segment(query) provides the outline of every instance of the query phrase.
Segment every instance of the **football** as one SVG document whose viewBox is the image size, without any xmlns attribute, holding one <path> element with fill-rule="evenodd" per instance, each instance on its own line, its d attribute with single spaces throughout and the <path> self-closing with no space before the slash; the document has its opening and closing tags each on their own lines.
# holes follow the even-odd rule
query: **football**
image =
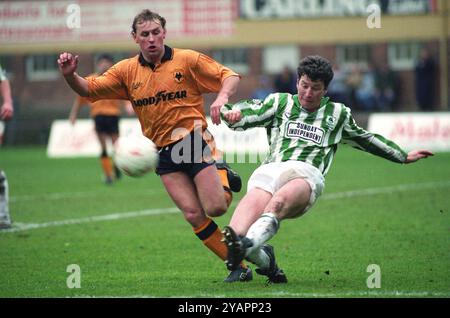
<svg viewBox="0 0 450 318">
<path fill-rule="evenodd" d="M 135 135 L 131 135 L 127 136 L 120 136 L 114 145 L 114 162 L 117 168 L 121 170 L 125 174 L 132 177 L 138 177 L 155 170 L 157 166 L 159 157 L 157 149 L 154 143 L 149 139 L 142 135 L 141 136 Z"/>
</svg>

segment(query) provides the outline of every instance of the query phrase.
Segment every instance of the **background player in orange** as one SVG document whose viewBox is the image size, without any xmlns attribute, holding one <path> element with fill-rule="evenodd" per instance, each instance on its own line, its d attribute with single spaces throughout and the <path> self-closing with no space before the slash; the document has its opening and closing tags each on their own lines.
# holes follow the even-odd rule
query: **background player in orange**
<svg viewBox="0 0 450 318">
<path fill-rule="evenodd" d="M 143 134 L 154 142 L 160 150 L 159 163 L 156 171 L 173 201 L 180 209 L 198 237 L 212 251 L 223 260 L 227 259 L 227 248 L 222 240 L 223 235 L 217 225 L 211 218 L 223 215 L 226 211 L 231 200 L 230 192 L 224 191 L 224 187 L 236 191 L 240 190 L 241 180 L 226 164 L 216 167 L 214 159 L 215 149 L 212 136 L 208 133 L 202 94 L 207 93 L 219 93 L 209 109 L 214 124 L 220 124 L 220 109 L 236 91 L 240 78 L 238 74 L 220 64 L 204 54 L 191 50 L 172 48 L 164 44 L 166 33 L 166 20 L 158 14 L 144 9 L 134 19 L 132 26 L 132 37 L 140 49 L 140 54 L 132 58 L 123 60 L 112 67 L 100 77 L 84 79 L 77 74 L 78 57 L 66 52 L 60 54 L 58 61 L 61 72 L 70 87 L 80 95 L 88 97 L 92 101 L 103 99 L 130 99 L 141 124 Z M 251 280 L 252 276 L 251 270 L 242 263 L 227 276 L 226 282 Z"/>
<path fill-rule="evenodd" d="M 98 139 L 101 146 L 101 152 L 100 159 L 105 178 L 105 184 L 111 184 L 115 178 L 120 178 L 121 175 L 119 170 L 114 165 L 112 159 L 108 156 L 107 149 L 107 140 L 110 139 L 114 144 L 119 136 L 119 118 L 121 111 L 120 107 L 124 106 L 128 114 L 134 114 L 130 101 L 108 99 L 110 100 L 100 100 L 92 103 L 87 99 L 78 95 L 73 104 L 69 118 L 73 126 L 75 123 L 81 106 L 86 105 L 91 107 L 90 113 L 95 122 L 95 128 Z M 96 77 L 102 74 L 114 64 L 114 60 L 112 56 L 107 54 L 101 54 L 96 60 L 95 73 L 90 75 L 90 77 Z"/>
</svg>

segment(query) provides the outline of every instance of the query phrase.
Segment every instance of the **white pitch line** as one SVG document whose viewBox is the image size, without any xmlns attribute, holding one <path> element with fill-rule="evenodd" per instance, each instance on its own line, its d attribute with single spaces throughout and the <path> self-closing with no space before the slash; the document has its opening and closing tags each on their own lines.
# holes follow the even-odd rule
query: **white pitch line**
<svg viewBox="0 0 450 318">
<path fill-rule="evenodd" d="M 38 200 L 54 200 L 70 198 L 77 198 L 84 197 L 97 196 L 99 192 L 93 192 L 95 191 L 90 192 L 86 191 L 86 192 L 61 193 L 55 192 L 57 193 L 41 194 L 29 195 L 11 196 L 9 200 L 12 203 L 27 201 Z"/>
<path fill-rule="evenodd" d="M 325 200 L 330 199 L 337 199 L 353 197 L 364 196 L 376 195 L 383 194 L 388 194 L 394 192 L 399 192 L 403 191 L 412 190 L 432 188 L 437 188 L 450 186 L 450 181 L 444 181 L 440 182 L 431 182 L 425 183 L 407 184 L 403 184 L 392 186 L 374 188 L 370 188 L 358 190 L 354 190 L 342 192 L 326 194 L 320 197 Z"/>
<path fill-rule="evenodd" d="M 177 208 L 173 207 L 171 208 L 167 208 L 153 209 L 138 211 L 122 213 L 117 213 L 105 215 L 94 216 L 74 219 L 70 219 L 57 221 L 53 221 L 42 223 L 22 223 L 14 222 L 12 228 L 8 229 L 1 230 L 0 233 L 11 232 L 17 232 L 40 228 L 44 228 L 51 227 L 94 222 L 115 220 L 129 218 L 139 217 L 144 216 L 165 214 L 172 213 L 177 213 L 181 211 Z"/>
<path fill-rule="evenodd" d="M 324 200 L 331 199 L 337 199 L 349 197 L 383 194 L 398 191 L 402 191 L 427 188 L 450 186 L 450 181 L 444 181 L 442 182 L 433 182 L 413 184 L 402 184 L 395 186 L 361 189 L 363 190 L 354 190 L 336 193 L 325 194 L 320 197 Z M 11 196 L 9 200 L 12 203 L 36 200 L 57 200 L 75 198 L 79 198 L 96 197 L 100 194 L 105 194 L 109 195 L 109 193 L 101 191 L 86 191 L 82 192 L 59 192 L 47 194 L 23 195 L 15 196 Z M 146 195 L 151 195 L 165 193 L 165 189 L 159 189 L 150 190 L 146 189 L 141 192 Z"/>
<path fill-rule="evenodd" d="M 9 200 L 12 203 L 28 201 L 39 200 L 57 200 L 75 198 L 80 198 L 97 197 L 102 194 L 109 195 L 111 194 L 109 192 L 101 191 L 82 191 L 78 192 L 57 192 L 53 193 L 45 194 L 25 195 L 11 196 Z M 140 191 L 144 195 L 152 195 L 156 194 L 165 193 L 165 189 L 160 189 L 152 190 L 147 189 Z"/>
<path fill-rule="evenodd" d="M 13 223 L 13 228 L 1 230 L 0 233 L 4 233 L 19 232 L 34 229 L 61 226 L 73 224 L 89 223 L 94 222 L 115 220 L 129 218 L 153 215 L 157 215 L 171 213 L 176 213 L 180 212 L 178 208 L 174 207 L 169 208 L 163 208 L 129 212 L 118 213 L 80 218 L 46 222 L 44 223 Z M 357 190 L 326 194 L 322 196 L 322 200 L 330 200 L 355 197 L 360 196 L 368 196 L 382 194 L 389 194 L 395 192 L 421 189 L 445 187 L 450 186 L 450 181 L 445 182 L 433 182 L 414 184 L 404 184 L 393 186 L 377 188 L 372 188 Z M 235 206 L 237 203 L 233 203 L 231 207 Z"/>
</svg>

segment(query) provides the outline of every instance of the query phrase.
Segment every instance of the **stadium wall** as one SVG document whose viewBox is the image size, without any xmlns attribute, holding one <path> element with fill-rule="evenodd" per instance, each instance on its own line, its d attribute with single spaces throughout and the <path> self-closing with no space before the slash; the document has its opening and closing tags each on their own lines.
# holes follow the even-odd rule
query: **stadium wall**
<svg viewBox="0 0 450 318">
<path fill-rule="evenodd" d="M 265 73 L 264 60 L 264 51 L 267 46 L 278 46 L 290 45 L 297 48 L 300 57 L 312 54 L 321 54 L 337 64 L 339 59 L 339 47 L 345 45 L 367 45 L 373 59 L 380 63 L 389 62 L 389 46 L 393 43 L 407 43 L 412 42 L 429 47 L 436 61 L 448 60 L 450 56 L 443 57 L 442 52 L 448 52 L 449 46 L 450 24 L 442 10 L 448 11 L 446 1 L 429 1 L 438 5 L 436 10 L 411 14 L 381 15 L 381 28 L 367 28 L 367 15 L 337 17 L 327 16 L 307 17 L 275 15 L 270 18 L 250 18 L 242 14 L 242 9 L 233 27 L 234 31 L 230 36 L 200 36 L 188 38 L 167 36 L 167 44 L 176 47 L 193 48 L 213 56 L 217 51 L 229 49 L 246 49 L 248 69 L 244 74 L 238 91 L 233 100 L 248 98 L 259 85 L 259 76 Z M 121 58 L 132 56 L 137 53 L 135 44 L 129 37 L 121 41 L 94 41 L 58 42 L 48 43 L 44 41 L 0 44 L 0 62 L 6 70 L 11 81 L 16 109 L 16 117 L 6 126 L 5 143 L 10 144 L 45 144 L 53 120 L 67 118 L 75 96 L 60 77 L 49 80 L 30 80 L 28 73 L 30 57 L 35 55 L 50 56 L 50 60 L 55 61 L 58 53 L 65 50 L 71 51 L 80 55 L 80 74 L 86 75 L 92 72 L 95 57 L 98 53 L 107 51 Z M 395 71 L 400 83 L 397 111 L 418 111 L 415 99 L 413 68 Z M 435 110 L 447 110 L 449 105 L 444 104 L 442 96 L 448 88 L 441 89 L 443 83 L 442 74 L 448 73 L 448 62 L 446 71 L 441 69 L 435 78 L 435 99 L 432 103 Z M 87 109 L 82 111 L 80 118 L 88 117 Z M 206 105 L 212 101 L 213 96 L 206 96 Z M 442 49 L 443 40 L 447 45 L 446 51 Z M 277 0 L 264 2 L 276 5 Z M 171 27 L 171 21 L 168 21 L 168 31 Z M 242 0 L 240 4 L 250 2 Z M 276 74 L 267 74 L 272 78 Z"/>
</svg>

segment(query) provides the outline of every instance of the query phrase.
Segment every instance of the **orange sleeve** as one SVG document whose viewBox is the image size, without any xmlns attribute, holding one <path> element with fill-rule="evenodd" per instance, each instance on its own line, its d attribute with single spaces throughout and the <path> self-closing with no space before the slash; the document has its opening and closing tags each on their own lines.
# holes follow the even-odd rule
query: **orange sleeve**
<svg viewBox="0 0 450 318">
<path fill-rule="evenodd" d="M 198 87 L 201 93 L 215 93 L 219 92 L 222 86 L 222 82 L 227 78 L 231 76 L 240 76 L 240 75 L 209 57 L 203 54 L 199 53 L 192 70 L 192 75 L 195 79 Z"/>
<path fill-rule="evenodd" d="M 89 94 L 88 99 L 93 102 L 103 99 L 128 99 L 128 94 L 123 80 L 126 64 L 119 62 L 104 73 L 97 77 L 93 77 L 87 78 L 88 84 L 88 92 Z"/>
</svg>

